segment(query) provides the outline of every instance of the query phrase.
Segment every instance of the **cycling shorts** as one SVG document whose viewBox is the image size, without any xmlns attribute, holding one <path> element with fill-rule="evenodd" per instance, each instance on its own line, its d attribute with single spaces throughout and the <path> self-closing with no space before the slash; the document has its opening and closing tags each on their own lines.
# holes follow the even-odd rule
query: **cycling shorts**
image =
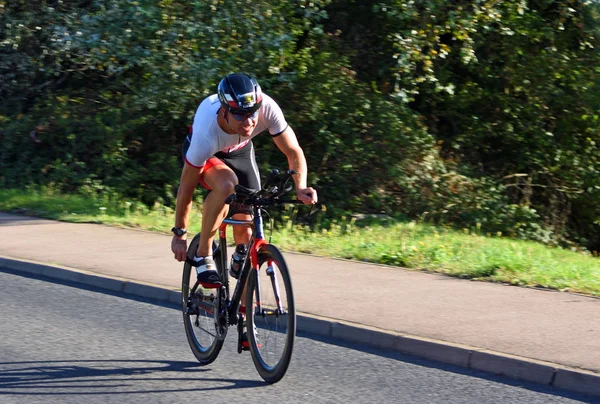
<svg viewBox="0 0 600 404">
<path fill-rule="evenodd" d="M 261 190 L 260 174 L 256 162 L 254 148 L 251 140 L 245 146 L 237 150 L 227 153 L 223 152 L 219 152 L 207 160 L 199 177 L 199 182 L 205 189 L 211 190 L 204 180 L 204 174 L 216 166 L 224 164 L 230 168 L 237 176 L 239 184 L 247 188 Z M 187 136 L 182 148 L 182 154 L 184 161 L 188 149 L 190 145 L 190 136 Z"/>
</svg>

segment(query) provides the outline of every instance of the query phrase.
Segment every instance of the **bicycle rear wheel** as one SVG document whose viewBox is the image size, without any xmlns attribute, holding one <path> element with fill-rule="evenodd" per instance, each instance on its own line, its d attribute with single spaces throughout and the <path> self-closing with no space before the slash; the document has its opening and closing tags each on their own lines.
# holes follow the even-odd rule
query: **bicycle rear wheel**
<svg viewBox="0 0 600 404">
<path fill-rule="evenodd" d="M 186 261 L 184 265 L 182 281 L 182 305 L 184 325 L 188 342 L 192 351 L 199 362 L 204 365 L 210 364 L 216 359 L 223 345 L 227 327 L 217 326 L 217 320 L 218 313 L 217 306 L 217 301 L 225 301 L 223 288 L 217 289 L 204 289 L 200 286 L 193 290 L 196 280 L 196 269 Z M 188 258 L 192 259 L 198 246 L 200 234 L 199 232 L 191 242 L 188 251 Z M 220 251 L 213 241 L 213 255 L 218 255 Z M 219 261 L 217 256 L 214 261 Z"/>
<path fill-rule="evenodd" d="M 269 383 L 274 383 L 278 381 L 285 375 L 291 360 L 296 329 L 296 317 L 292 285 L 288 268 L 280 251 L 274 245 L 266 245 L 259 250 L 259 271 L 252 269 L 248 281 L 246 295 L 247 332 L 250 349 L 255 367 L 262 378 Z"/>
</svg>

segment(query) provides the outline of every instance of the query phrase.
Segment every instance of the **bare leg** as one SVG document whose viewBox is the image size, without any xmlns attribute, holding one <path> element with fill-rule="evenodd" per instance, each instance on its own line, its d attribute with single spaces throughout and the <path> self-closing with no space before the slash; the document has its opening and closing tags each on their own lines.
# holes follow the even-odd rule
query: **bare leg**
<svg viewBox="0 0 600 404">
<path fill-rule="evenodd" d="M 211 247 L 215 234 L 228 212 L 228 206 L 224 202 L 227 197 L 234 193 L 234 187 L 237 183 L 237 178 L 231 169 L 224 165 L 219 165 L 213 167 L 205 173 L 204 180 L 212 190 L 204 201 L 204 205 L 202 217 L 202 229 L 197 252 L 197 256 L 208 256 L 212 255 Z"/>
<path fill-rule="evenodd" d="M 246 244 L 250 241 L 251 235 L 252 230 L 248 227 L 237 226 L 233 228 L 234 240 L 236 245 L 242 243 Z M 233 215 L 233 218 L 237 220 L 250 220 L 252 219 L 251 215 L 238 213 L 238 214 Z"/>
<path fill-rule="evenodd" d="M 224 203 L 226 198 L 235 192 L 234 186 L 239 182 L 234 172 L 228 167 L 224 165 L 219 165 L 213 167 L 204 174 L 204 181 L 212 190 L 204 201 L 204 207 L 202 217 L 202 228 L 198 248 L 196 255 L 200 257 L 209 256 L 212 254 L 211 247 L 216 233 L 223 220 L 227 215 L 229 206 Z M 236 244 L 243 243 L 248 244 L 251 236 L 251 229 L 246 227 L 234 227 L 234 240 Z M 235 214 L 234 218 L 242 220 L 250 220 L 252 216 L 244 214 Z M 246 284 L 244 287 L 241 297 L 241 305 L 244 306 L 246 291 Z"/>
</svg>

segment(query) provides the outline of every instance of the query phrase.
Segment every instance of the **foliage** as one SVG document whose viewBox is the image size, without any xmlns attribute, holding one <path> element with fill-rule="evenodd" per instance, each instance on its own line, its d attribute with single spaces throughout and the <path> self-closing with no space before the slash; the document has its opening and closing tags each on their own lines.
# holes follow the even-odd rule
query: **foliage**
<svg viewBox="0 0 600 404">
<path fill-rule="evenodd" d="M 198 102 L 214 88 L 220 77 L 231 71 L 246 70 L 266 79 L 263 85 L 269 86 L 269 79 L 285 64 L 295 45 L 294 39 L 307 29 L 306 24 L 320 16 L 312 8 L 260 1 L 246 2 L 245 13 L 239 14 L 239 5 L 223 1 L 182 3 L 173 1 L 149 2 L 131 2 L 113 0 L 105 2 L 89 1 L 76 4 L 59 1 L 48 3 L 22 1 L 3 5 L 0 24 L 9 28 L 2 37 L 0 74 L 12 80 L 2 80 L 1 94 L 6 101 L 2 103 L 3 139 L 0 182 L 10 187 L 31 180 L 36 183 L 51 183 L 68 190 L 99 181 L 125 195 L 137 197 L 151 205 L 156 199 L 172 203 L 178 175 L 178 149 Z"/>
<path fill-rule="evenodd" d="M 338 25 L 347 28 L 343 37 L 346 43 L 363 42 L 354 64 L 373 75 L 378 66 L 388 66 L 395 78 L 378 73 L 378 86 L 404 102 L 421 115 L 429 133 L 438 141 L 443 167 L 432 178 L 451 175 L 470 183 L 488 182 L 485 193 L 500 203 L 489 211 L 491 221 L 504 221 L 502 205 L 517 206 L 518 211 L 528 211 L 528 225 L 539 229 L 556 240 L 585 236 L 595 239 L 586 243 L 597 248 L 599 209 L 591 207 L 600 198 L 598 94 L 598 3 L 583 1 L 475 1 L 447 2 L 430 0 L 417 2 L 385 1 L 370 8 L 356 1 L 359 11 L 342 11 Z M 445 192 L 437 194 L 445 200 L 435 201 L 436 192 L 428 192 L 424 210 L 430 211 L 437 205 L 455 203 Z M 462 194 L 461 199 L 477 204 L 479 197 Z M 357 37 L 366 30 L 370 31 L 367 39 Z M 427 178 L 429 169 L 417 174 Z M 584 211 L 574 211 L 575 206 L 585 207 Z M 339 1 L 335 9 L 339 10 L 345 2 Z M 441 190 L 446 185 L 436 180 Z"/>
<path fill-rule="evenodd" d="M 580 0 L 476 0 L 453 2 L 434 0 L 413 1 L 385 0 L 373 4 L 356 0 L 241 1 L 113 0 L 0 1 L 0 187 L 22 187 L 28 184 L 45 184 L 69 192 L 82 189 L 93 195 L 111 192 L 146 203 L 173 206 L 178 183 L 180 146 L 199 101 L 214 90 L 219 79 L 228 72 L 247 71 L 258 77 L 263 88 L 281 104 L 305 151 L 310 166 L 310 183 L 317 186 L 330 218 L 349 212 L 382 213 L 554 243 L 573 243 L 600 249 L 600 156 L 598 3 Z M 256 141 L 261 169 L 286 166 L 285 160 L 265 135 Z"/>
<path fill-rule="evenodd" d="M 395 177 L 402 162 L 426 151 L 433 143 L 433 139 L 425 131 L 408 108 L 384 97 L 356 80 L 352 72 L 344 65 L 334 44 L 329 44 L 321 39 L 310 36 L 305 41 L 305 50 L 312 49 L 312 55 L 305 51 L 306 55 L 298 57 L 295 69 L 299 74 L 289 88 L 277 89 L 276 98 L 283 100 L 283 108 L 293 113 L 288 114 L 293 127 L 301 128 L 300 137 L 311 168 L 315 174 L 311 180 L 318 188 L 323 201 L 337 201 L 331 207 L 354 211 L 363 210 L 392 213 L 397 202 Z"/>
</svg>

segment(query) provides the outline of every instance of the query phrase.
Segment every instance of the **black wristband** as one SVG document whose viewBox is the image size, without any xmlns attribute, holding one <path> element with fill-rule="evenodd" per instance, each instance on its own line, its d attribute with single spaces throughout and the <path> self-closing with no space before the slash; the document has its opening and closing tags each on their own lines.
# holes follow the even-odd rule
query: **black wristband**
<svg viewBox="0 0 600 404">
<path fill-rule="evenodd" d="M 171 230 L 176 236 L 180 237 L 186 234 L 187 233 L 187 229 L 175 227 L 174 226 Z"/>
</svg>

